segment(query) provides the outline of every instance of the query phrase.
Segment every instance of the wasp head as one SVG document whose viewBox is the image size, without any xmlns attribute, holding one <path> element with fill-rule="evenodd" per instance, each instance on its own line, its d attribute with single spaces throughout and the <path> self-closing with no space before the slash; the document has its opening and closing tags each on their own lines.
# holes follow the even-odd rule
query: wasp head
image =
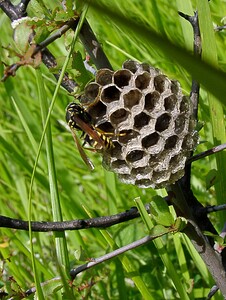
<svg viewBox="0 0 226 300">
<path fill-rule="evenodd" d="M 85 111 L 83 107 L 78 104 L 74 102 L 73 102 L 69 104 L 66 109 L 66 117 L 65 115 L 66 121 L 70 127 L 82 130 L 78 124 L 77 125 L 78 121 L 78 119 L 85 123 L 90 124 L 91 122 L 91 116 Z"/>
</svg>

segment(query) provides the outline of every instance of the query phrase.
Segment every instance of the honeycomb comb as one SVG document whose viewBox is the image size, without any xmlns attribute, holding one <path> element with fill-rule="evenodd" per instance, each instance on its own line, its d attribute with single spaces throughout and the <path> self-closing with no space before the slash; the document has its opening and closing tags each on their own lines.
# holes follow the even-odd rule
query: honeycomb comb
<svg viewBox="0 0 226 300">
<path fill-rule="evenodd" d="M 143 188 L 151 187 L 156 188 L 162 188 L 175 182 L 183 176 L 186 161 L 192 151 L 197 143 L 198 137 L 195 127 L 196 124 L 192 116 L 192 106 L 189 98 L 183 95 L 179 84 L 176 80 L 171 80 L 164 75 L 158 70 L 146 64 L 129 60 L 123 63 L 123 68 L 114 72 L 107 69 L 102 69 L 97 72 L 95 82 L 89 83 L 85 88 L 84 93 L 81 97 L 81 102 L 91 116 L 94 125 L 100 132 L 106 132 L 111 138 L 113 145 L 110 149 L 103 150 L 103 164 L 105 168 L 118 174 L 119 179 L 124 183 L 136 185 Z"/>
</svg>

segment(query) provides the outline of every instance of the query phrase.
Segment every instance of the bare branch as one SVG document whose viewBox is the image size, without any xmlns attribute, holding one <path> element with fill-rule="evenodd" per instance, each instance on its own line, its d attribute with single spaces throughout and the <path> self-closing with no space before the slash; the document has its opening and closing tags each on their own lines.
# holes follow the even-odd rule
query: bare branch
<svg viewBox="0 0 226 300">
<path fill-rule="evenodd" d="M 180 16 L 187 20 L 191 25 L 193 29 L 194 38 L 193 47 L 194 56 L 199 57 L 201 56 L 201 38 L 198 20 L 198 14 L 196 11 L 193 16 L 190 16 L 181 12 L 178 12 Z M 198 108 L 199 96 L 200 86 L 196 79 L 194 78 L 193 77 L 190 95 L 190 99 L 193 105 L 193 114 L 194 120 L 198 120 Z M 190 190 L 191 170 L 191 165 L 187 164 L 185 168 L 185 174 L 181 181 L 180 181 L 184 188 L 189 191 Z M 191 158 L 193 156 L 193 152 L 191 152 L 190 154 Z"/>
<path fill-rule="evenodd" d="M 129 244 L 125 246 L 119 248 L 96 259 L 92 258 L 89 262 L 79 266 L 79 267 L 70 270 L 70 275 L 72 280 L 74 280 L 76 276 L 80 273 L 93 267 L 94 267 L 99 264 L 107 261 L 115 257 L 128 251 L 136 248 L 146 244 L 155 239 L 168 233 L 169 232 L 164 232 L 164 233 L 154 236 L 147 236 L 143 238 Z M 45 282 L 41 283 L 41 286 L 44 286 L 54 281 L 58 281 L 62 278 L 58 277 L 56 277 L 52 279 Z M 25 292 L 26 295 L 30 295 L 36 292 L 36 289 L 37 288 L 33 287 L 31 288 Z M 172 229 L 173 232 L 176 229 Z"/>
<path fill-rule="evenodd" d="M 27 14 L 26 12 L 28 4 L 29 4 L 30 0 L 21 0 L 21 2 L 17 5 L 15 7 L 16 10 L 18 15 L 20 15 L 22 17 L 26 16 Z"/>
<path fill-rule="evenodd" d="M 202 208 L 204 209 L 206 214 L 208 214 L 214 212 L 225 210 L 226 210 L 226 204 L 221 204 L 223 205 L 211 206 L 207 206 L 206 208 Z"/>
<path fill-rule="evenodd" d="M 76 27 L 78 23 L 78 17 L 75 21 L 75 19 L 72 19 L 68 21 L 60 28 L 54 33 L 43 41 L 41 43 L 37 44 L 36 48 L 34 50 L 33 56 L 34 55 L 41 50 L 46 47 L 57 39 L 59 38 L 70 29 Z"/>
<path fill-rule="evenodd" d="M 177 186 L 176 197 L 180 197 L 179 201 L 186 201 L 190 210 L 191 214 L 195 221 L 191 221 L 192 226 L 187 226 L 185 232 L 192 242 L 196 249 L 200 254 L 202 258 L 208 267 L 217 284 L 225 296 L 226 290 L 223 284 L 222 276 L 226 277 L 224 266 L 218 256 L 217 258 L 212 248 L 214 244 L 213 238 L 209 237 L 204 237 L 201 231 L 205 230 L 214 233 L 212 234 L 217 234 L 216 230 L 208 218 L 206 210 L 193 194 L 193 193 L 190 187 L 191 169 L 191 163 L 193 160 L 192 156 L 188 161 L 185 170 L 185 175 L 182 179 L 178 181 Z M 198 14 L 196 11 L 193 16 L 189 16 L 179 12 L 180 16 L 184 18 L 189 21 L 192 26 L 194 35 L 194 55 L 199 58 L 201 58 L 201 52 L 202 48 L 201 43 L 201 37 L 198 19 Z M 198 118 L 198 111 L 199 95 L 200 85 L 194 77 L 192 81 L 192 86 L 190 96 L 191 101 L 193 105 L 193 115 L 195 120 L 199 119 Z M 216 272 L 216 265 L 218 265 L 220 272 Z M 183 213 L 187 213 L 185 210 Z M 179 190 L 182 191 L 178 193 Z M 193 159 L 196 160 L 197 158 Z M 185 199 L 183 200 L 181 198 Z"/>
<path fill-rule="evenodd" d="M 214 147 L 203 152 L 193 156 L 188 159 L 186 163 L 189 164 L 191 164 L 193 162 L 203 158 L 214 154 L 226 149 L 226 143 L 224 144 L 222 144 Z"/>
<path fill-rule="evenodd" d="M 43 63 L 48 67 L 46 68 L 52 68 L 56 67 L 57 64 L 55 58 L 50 51 L 46 48 L 45 47 L 42 51 L 42 59 Z M 63 78 L 61 84 L 69 93 L 73 92 L 75 88 L 77 85 L 77 83 L 69 78 L 67 73 L 65 73 Z M 60 75 L 60 71 L 57 73 L 55 73 L 53 74 L 57 81 L 59 79 Z"/>
<path fill-rule="evenodd" d="M 51 283 L 59 281 L 61 280 L 61 277 L 57 277 L 53 278 L 44 282 L 41 283 L 42 288 L 43 287 L 49 284 L 53 284 Z M 36 291 L 36 287 L 33 287 L 29 289 L 26 291 L 25 290 L 25 295 L 28 296 L 35 293 Z"/>
<path fill-rule="evenodd" d="M 146 236 L 146 237 L 131 243 L 127 245 L 115 250 L 100 257 L 95 259 L 91 259 L 91 261 L 76 268 L 71 270 L 70 273 L 72 280 L 80 273 L 95 266 L 99 264 L 115 257 L 128 251 L 136 248 L 140 246 L 144 245 L 157 238 L 156 236 Z M 163 235 L 167 233 L 162 234 Z"/>
<path fill-rule="evenodd" d="M 84 44 L 86 50 L 92 59 L 97 68 L 107 68 L 112 69 L 110 63 L 102 49 L 91 28 L 87 22 L 85 22 L 82 28 L 79 36 L 81 40 Z M 53 68 L 57 65 L 55 58 L 47 48 L 44 48 L 48 45 L 63 34 L 70 28 L 75 29 L 77 24 L 77 20 L 70 20 L 70 21 L 49 38 L 48 38 L 37 46 L 33 54 L 41 50 L 42 54 L 42 60 L 45 65 L 49 68 Z M 7 15 L 12 21 L 17 19 L 25 15 L 23 11 L 23 15 L 22 10 L 26 9 L 27 5 L 30 2 L 27 0 L 22 0 L 18 6 L 13 6 L 10 1 L 6 0 L 0 0 L 0 7 Z M 72 93 L 77 85 L 76 82 L 70 79 L 66 73 L 61 84 L 68 92 Z M 15 75 L 16 70 L 22 65 L 18 64 L 13 64 L 11 70 L 8 70 L 8 75 Z M 58 80 L 60 74 L 54 74 L 55 78 Z"/>
<path fill-rule="evenodd" d="M 194 36 L 194 54 L 196 57 L 200 57 L 201 55 L 201 37 L 198 20 L 198 14 L 196 11 L 193 16 L 190 16 L 185 14 L 181 12 L 178 12 L 180 16 L 187 20 L 192 25 Z M 199 94 L 200 86 L 198 82 L 193 78 L 192 82 L 192 86 L 190 96 L 190 98 L 193 104 L 193 114 L 195 119 L 197 120 L 198 114 L 198 106 Z"/>
<path fill-rule="evenodd" d="M 58 222 L 31 222 L 32 231 L 44 232 L 51 231 L 79 230 L 81 229 L 96 228 L 105 228 L 139 217 L 140 215 L 136 207 L 133 207 L 129 210 L 115 215 L 95 218 L 87 219 L 74 220 L 70 221 Z M 17 229 L 24 230 L 28 231 L 28 222 L 23 220 L 8 218 L 10 217 L 0 216 L 0 227 Z M 145 206 L 148 212 L 149 210 L 149 206 L 148 204 Z"/>
<path fill-rule="evenodd" d="M 226 284 L 225 286 L 226 275 L 223 264 L 221 258 L 221 256 L 216 253 L 213 249 L 208 242 L 206 238 L 202 233 L 196 223 L 191 220 L 189 220 L 188 225 L 185 227 L 184 232 L 192 242 L 197 251 L 200 255 L 205 263 L 211 274 L 216 283 L 216 284 L 221 291 L 225 299 L 226 295 Z"/>
<path fill-rule="evenodd" d="M 100 44 L 94 34 L 90 26 L 87 21 L 85 21 L 81 29 L 80 34 L 79 36 L 86 50 L 90 56 L 94 64 L 97 68 L 98 69 L 105 68 L 112 69 L 112 67 Z"/>
<path fill-rule="evenodd" d="M 46 47 L 54 41 L 59 38 L 70 29 L 76 27 L 78 22 L 78 17 L 76 20 L 72 19 L 68 21 L 58 30 L 50 36 L 40 43 L 34 46 L 34 45 L 30 46 L 34 48 L 30 55 L 31 58 L 34 58 L 41 50 L 42 56 L 43 54 L 42 60 L 46 65 L 48 68 L 52 68 L 57 66 L 56 61 L 53 55 L 48 51 Z M 23 63 L 24 57 L 22 56 L 20 61 L 6 68 L 4 75 L 1 81 L 5 81 L 9 76 L 14 76 L 16 75 L 16 71 L 22 66 L 26 64 Z M 74 81 L 72 82 L 68 77 L 66 73 L 62 84 L 65 88 L 69 88 L 68 92 L 73 92 L 76 85 L 77 85 Z M 59 74 L 54 74 L 54 75 L 57 79 L 59 78 Z M 71 84 L 64 84 L 65 82 L 69 83 Z"/>
<path fill-rule="evenodd" d="M 206 299 L 206 300 L 210 300 L 216 293 L 219 289 L 215 284 L 211 289 Z"/>
<path fill-rule="evenodd" d="M 0 0 L 0 7 L 4 12 L 10 19 L 12 21 L 16 20 L 22 17 L 22 16 L 19 15 L 15 7 L 16 6 L 13 6 L 9 0 Z"/>
<path fill-rule="evenodd" d="M 217 26 L 213 29 L 216 31 L 222 31 L 226 29 L 226 25 L 222 25 L 224 26 Z"/>
<path fill-rule="evenodd" d="M 0 0 L 0 7 L 10 19 L 12 21 L 13 21 L 26 16 L 27 15 L 26 11 L 28 3 L 29 5 L 30 0 L 22 0 L 18 5 L 14 6 L 11 2 L 12 1 L 6 0 Z"/>
</svg>

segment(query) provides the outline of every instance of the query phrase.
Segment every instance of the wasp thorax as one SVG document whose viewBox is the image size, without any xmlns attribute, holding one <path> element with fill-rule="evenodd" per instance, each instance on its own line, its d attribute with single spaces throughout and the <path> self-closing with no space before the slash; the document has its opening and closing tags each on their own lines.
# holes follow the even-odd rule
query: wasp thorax
<svg viewBox="0 0 226 300">
<path fill-rule="evenodd" d="M 195 130 L 195 122 L 192 117 L 192 109 L 190 99 L 183 95 L 179 83 L 166 77 L 159 70 L 149 66 L 148 64 L 140 64 L 134 61 L 126 61 L 123 65 L 122 69 L 115 72 L 107 69 L 102 69 L 97 72 L 95 81 L 87 85 L 81 101 L 86 108 L 92 119 L 94 126 L 108 135 L 114 146 L 103 150 L 103 164 L 107 169 L 117 173 L 122 182 L 136 185 L 140 187 L 146 187 L 161 188 L 173 183 L 182 177 L 184 173 L 185 164 L 187 159 L 197 143 L 197 134 Z"/>
</svg>

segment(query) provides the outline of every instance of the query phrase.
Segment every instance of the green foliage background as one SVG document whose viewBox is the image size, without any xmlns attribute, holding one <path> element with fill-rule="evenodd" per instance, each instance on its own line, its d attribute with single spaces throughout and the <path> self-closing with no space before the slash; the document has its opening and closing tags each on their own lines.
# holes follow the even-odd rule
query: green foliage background
<svg viewBox="0 0 226 300">
<path fill-rule="evenodd" d="M 38 96 L 41 81 L 36 72 L 41 72 L 48 105 L 52 98 L 56 85 L 55 79 L 46 67 L 41 65 L 38 71 L 30 67 L 21 67 L 15 76 L 0 84 L 0 214 L 8 217 L 29 220 L 29 193 L 31 176 L 43 128 L 41 107 L 44 105 Z M 74 99 L 64 89 L 60 87 L 51 116 L 51 135 L 59 196 L 63 219 L 67 220 L 89 218 L 88 214 L 95 216 L 101 216 L 115 214 L 134 206 L 134 198 L 140 197 L 144 203 L 149 202 L 155 194 L 166 195 L 164 190 L 155 191 L 151 189 L 144 190 L 122 184 L 117 179 L 115 175 L 104 170 L 101 164 L 101 158 L 95 153 L 87 153 L 97 168 L 91 173 L 87 168 L 75 148 L 73 140 L 65 125 L 65 107 Z M 90 299 L 179 299 L 181 295 L 177 287 L 172 285 L 172 278 L 166 270 L 156 247 L 151 243 L 123 255 L 129 260 L 115 259 L 83 273 L 74 282 L 74 286 L 67 296 Z M 178 64 L 159 49 L 158 45 L 148 47 L 142 36 L 134 32 L 128 31 L 93 8 L 88 10 L 87 17 L 114 69 L 118 69 L 127 58 L 146 62 L 162 70 L 168 77 L 179 81 L 185 94 L 190 94 L 191 76 Z M 128 18 L 144 24 L 176 44 L 192 50 L 192 31 L 189 24 L 177 14 L 179 10 L 190 15 L 201 2 L 188 0 L 166 1 L 132 0 L 134 1 L 111 1 L 111 6 L 115 7 Z M 107 232 L 119 247 L 144 236 L 147 232 L 141 220 L 137 219 L 123 224 L 114 226 L 103 232 L 96 229 L 66 232 L 67 252 L 71 267 L 76 266 L 93 257 L 98 257 L 111 250 L 110 242 L 106 237 Z M 1 266 L 0 288 L 17 293 L 22 289 L 27 290 L 34 282 L 34 271 L 32 267 L 28 232 L 1 228 L 0 248 Z M 189 294 L 188 299 L 204 299 L 213 283 L 204 265 L 189 242 L 182 234 L 162 238 L 164 249 L 175 268 L 170 270 L 180 277 L 183 285 Z M 37 274 L 41 283 L 61 274 L 62 265 L 57 261 L 60 247 L 56 240 L 65 238 L 51 233 L 33 233 L 32 237 Z M 50 171 L 46 156 L 47 142 L 42 148 L 32 191 L 32 220 L 41 221 L 49 221 L 53 220 L 50 197 L 49 182 Z M 194 163 L 192 169 L 192 184 L 194 193 L 203 205 L 214 205 L 223 198 L 221 187 L 217 186 L 217 197 L 214 187 L 206 189 L 206 180 L 210 170 L 217 168 L 214 156 Z M 196 154 L 212 147 L 216 141 L 213 135 L 208 99 L 212 96 L 202 88 L 200 100 L 199 119 L 203 124 Z M 18 59 L 14 55 L 4 48 L 10 45 L 16 49 L 12 37 L 13 33 L 9 20 L 4 13 L 0 11 L 0 49 L 1 61 L 10 64 Z M 211 56 L 206 58 L 225 72 L 226 67 L 225 50 L 226 37 L 223 31 L 214 33 L 216 44 L 216 59 L 213 63 Z M 71 31 L 48 47 L 60 62 L 66 56 L 72 36 Z M 226 14 L 226 1 L 215 0 L 210 2 L 211 17 L 214 25 L 221 25 Z M 63 282 L 57 281 L 44 288 L 45 299 L 60 299 L 62 290 L 56 292 Z M 36 16 L 44 12 L 43 8 L 37 5 L 39 1 L 31 1 L 29 13 Z M 74 48 L 85 57 L 85 53 L 79 41 Z M 50 4 L 45 0 L 47 7 L 52 9 L 60 5 L 60 1 Z M 212 217 L 213 223 L 221 227 L 217 213 Z M 217 172 L 218 182 L 225 179 L 224 174 Z M 77 76 L 78 71 L 68 70 L 73 76 Z M 78 291 L 87 282 L 91 286 Z M 9 281 L 9 276 L 13 276 L 15 282 Z M 214 299 L 222 299 L 219 293 Z M 3 74 L 3 62 L 0 66 Z"/>
</svg>

